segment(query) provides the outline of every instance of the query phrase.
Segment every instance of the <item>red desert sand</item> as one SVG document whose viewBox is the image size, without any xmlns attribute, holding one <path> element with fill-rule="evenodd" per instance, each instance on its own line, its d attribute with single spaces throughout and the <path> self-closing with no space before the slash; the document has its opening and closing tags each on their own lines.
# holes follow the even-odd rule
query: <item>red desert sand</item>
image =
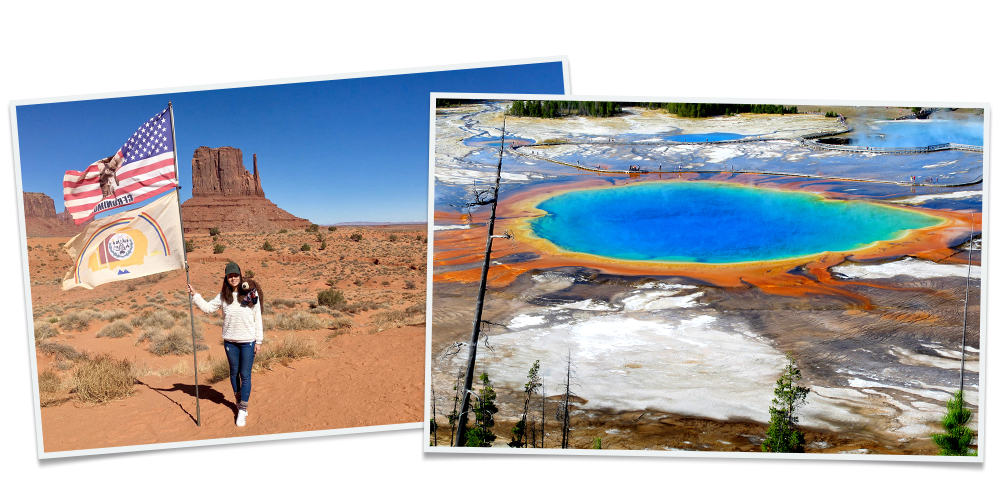
<svg viewBox="0 0 1000 500">
<path fill-rule="evenodd" d="M 104 285 L 92 290 L 76 289 L 62 291 L 59 284 L 72 263 L 61 247 L 67 237 L 28 238 L 32 302 L 36 328 L 37 371 L 45 383 L 41 391 L 41 419 L 45 452 L 51 452 L 419 422 L 422 414 L 425 313 L 426 229 L 421 226 L 341 227 L 335 231 L 282 230 L 265 233 L 223 233 L 214 238 L 205 231 L 189 237 L 196 247 L 189 255 L 192 286 L 209 300 L 219 292 L 224 264 L 232 259 L 254 275 L 266 294 L 264 353 L 291 338 L 314 351 L 301 357 L 282 358 L 253 375 L 248 424 L 241 429 L 234 424 L 236 410 L 228 375 L 211 383 L 212 367 L 225 366 L 220 313 L 207 315 L 195 308 L 194 317 L 208 350 L 198 350 L 202 426 L 197 427 L 192 354 L 153 355 L 149 348 L 170 331 L 184 332 L 190 350 L 190 318 L 183 270 Z M 75 391 L 74 373 L 81 363 L 103 353 L 133 362 L 138 381 L 131 396 L 101 404 L 82 402 Z M 332 308 L 316 307 L 317 292 L 329 289 L 341 291 L 346 302 Z M 96 335 L 115 320 L 131 324 L 131 332 L 117 338 Z M 137 319 L 148 312 L 166 310 L 165 324 L 148 328 Z M 212 252 L 216 243 L 226 246 L 220 255 Z M 266 241 L 274 250 L 262 250 Z"/>
</svg>

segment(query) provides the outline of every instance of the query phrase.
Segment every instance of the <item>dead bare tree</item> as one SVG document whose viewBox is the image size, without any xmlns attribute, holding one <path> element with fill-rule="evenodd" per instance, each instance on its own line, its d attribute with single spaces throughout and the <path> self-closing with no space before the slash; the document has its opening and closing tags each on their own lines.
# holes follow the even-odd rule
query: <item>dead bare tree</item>
<svg viewBox="0 0 1000 500">
<path fill-rule="evenodd" d="M 491 207 L 491 214 L 487 228 L 487 236 L 483 262 L 472 334 L 469 344 L 469 353 L 467 363 L 465 381 L 463 386 L 461 410 L 458 415 L 457 443 L 460 448 L 466 445 L 465 436 L 469 410 L 471 389 L 474 377 L 477 350 L 482 322 L 482 316 L 486 287 L 491 259 L 492 243 L 494 238 L 503 236 L 494 236 L 494 230 L 501 175 L 504 143 L 505 139 L 505 114 L 500 149 L 500 154 L 493 187 L 485 194 L 481 195 L 477 194 L 476 202 L 489 203 Z"/>
<path fill-rule="evenodd" d="M 547 402 L 544 382 L 544 378 L 542 378 L 541 385 L 542 394 L 541 403 L 541 448 L 544 448 L 545 433 L 546 415 L 546 402 Z"/>
<path fill-rule="evenodd" d="M 447 415 L 451 433 L 449 446 L 454 446 L 455 431 L 458 418 L 458 404 L 461 399 L 459 391 L 460 384 L 463 377 L 463 370 L 460 368 L 457 373 L 454 387 L 455 393 L 453 397 L 453 411 Z"/>
<path fill-rule="evenodd" d="M 571 391 L 572 370 L 571 351 L 568 351 L 567 358 L 567 366 L 565 384 L 565 391 L 564 400 L 560 405 L 561 416 L 560 417 L 563 423 L 561 448 L 565 449 L 569 448 L 570 419 L 570 395 L 576 396 Z"/>
<path fill-rule="evenodd" d="M 431 393 L 432 413 L 432 417 L 430 421 L 431 430 L 433 433 L 433 445 L 438 446 L 437 437 L 436 407 L 436 398 L 433 384 L 432 382 L 430 387 Z"/>
</svg>

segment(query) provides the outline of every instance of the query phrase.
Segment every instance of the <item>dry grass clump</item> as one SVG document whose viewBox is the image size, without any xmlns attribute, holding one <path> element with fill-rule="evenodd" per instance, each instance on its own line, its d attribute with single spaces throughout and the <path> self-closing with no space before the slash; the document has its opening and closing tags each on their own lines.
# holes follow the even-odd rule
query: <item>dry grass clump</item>
<svg viewBox="0 0 1000 500">
<path fill-rule="evenodd" d="M 147 349 L 151 353 L 158 356 L 192 354 L 192 342 L 190 330 L 179 326 L 164 334 L 154 334 L 150 336 L 150 344 Z M 207 350 L 209 346 L 202 344 L 197 344 L 197 350 Z M 203 340 L 202 336 L 196 334 L 197 340 Z"/>
<path fill-rule="evenodd" d="M 62 386 L 62 382 L 58 374 L 55 371 L 48 369 L 38 375 L 38 385 L 40 394 L 45 395 L 50 395 L 59 392 Z"/>
<path fill-rule="evenodd" d="M 313 314 L 326 314 L 331 316 L 335 318 L 341 316 L 341 313 L 323 305 L 319 305 L 311 308 L 307 311 Z"/>
<path fill-rule="evenodd" d="M 274 308 L 294 308 L 299 302 L 293 299 L 275 298 L 271 300 L 271 306 Z"/>
<path fill-rule="evenodd" d="M 398 327 L 424 324 L 426 320 L 425 312 L 426 306 L 422 303 L 408 307 L 405 311 L 395 310 L 385 311 L 373 314 L 369 321 L 368 333 L 370 334 Z"/>
<path fill-rule="evenodd" d="M 422 315 L 426 315 L 426 302 L 422 301 L 417 303 L 406 308 L 405 312 L 409 315 L 414 315 L 418 314 Z"/>
<path fill-rule="evenodd" d="M 96 335 L 96 337 L 100 337 L 119 338 L 131 334 L 133 330 L 129 323 L 120 319 L 104 326 Z"/>
<path fill-rule="evenodd" d="M 253 372 L 257 372 L 261 370 L 270 370 L 277 363 L 287 367 L 292 360 L 309 357 L 313 357 L 317 354 L 314 344 L 307 339 L 301 339 L 294 336 L 290 335 L 283 338 L 277 342 L 265 345 L 257 355 L 254 360 Z"/>
<path fill-rule="evenodd" d="M 66 393 L 61 379 L 57 372 L 51 369 L 47 369 L 38 376 L 39 398 L 40 407 L 45 407 L 54 406 L 65 402 L 71 399 Z"/>
<path fill-rule="evenodd" d="M 82 331 L 89 327 L 89 323 L 94 316 L 94 312 L 87 310 L 67 313 L 60 318 L 59 325 L 62 330 L 67 331 Z"/>
<path fill-rule="evenodd" d="M 87 361 L 78 366 L 74 374 L 74 378 L 76 382 L 76 395 L 81 401 L 91 403 L 102 403 L 125 398 L 131 395 L 136 379 L 131 362 L 127 359 L 119 360 L 107 354 L 102 354 L 92 359 Z"/>
<path fill-rule="evenodd" d="M 88 357 L 85 353 L 80 353 L 70 345 L 66 344 L 60 344 L 43 342 L 36 346 L 43 355 L 55 355 L 57 359 L 62 359 L 72 361 L 76 361 L 84 359 Z"/>
<path fill-rule="evenodd" d="M 129 313 L 127 311 L 120 309 L 112 309 L 110 310 L 102 311 L 97 314 L 97 318 L 103 321 L 113 321 L 122 319 L 128 317 Z"/>
<path fill-rule="evenodd" d="M 175 316 L 170 311 L 163 309 L 158 309 L 144 312 L 139 316 L 134 317 L 131 321 L 131 325 L 136 328 L 141 328 L 147 330 L 158 328 L 165 330 L 175 327 Z"/>
<path fill-rule="evenodd" d="M 34 336 L 36 344 L 45 340 L 45 339 L 57 336 L 59 333 L 57 329 L 49 323 L 44 321 L 34 321 Z"/>
<path fill-rule="evenodd" d="M 283 330 L 287 331 L 310 330 L 316 330 L 328 328 L 330 321 L 326 319 L 304 311 L 294 311 L 290 313 L 282 313 L 277 315 L 264 318 L 264 326 L 265 330 Z"/>
<path fill-rule="evenodd" d="M 393 310 L 373 314 L 369 321 L 368 333 L 375 333 L 397 327 L 402 326 L 407 318 L 407 314 L 403 311 Z"/>
<path fill-rule="evenodd" d="M 230 377 L 230 369 L 227 357 L 218 359 L 212 360 L 209 366 L 209 376 L 207 382 L 211 384 L 224 380 Z"/>
</svg>

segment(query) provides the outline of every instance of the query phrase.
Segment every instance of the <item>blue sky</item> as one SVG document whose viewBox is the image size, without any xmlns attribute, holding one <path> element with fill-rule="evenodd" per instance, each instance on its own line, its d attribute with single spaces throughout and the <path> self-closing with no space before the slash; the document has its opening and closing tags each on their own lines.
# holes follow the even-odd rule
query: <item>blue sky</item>
<svg viewBox="0 0 1000 500">
<path fill-rule="evenodd" d="M 112 155 L 144 122 L 173 102 L 182 201 L 190 197 L 191 159 L 196 148 L 230 146 L 242 149 L 246 168 L 252 171 L 252 155 L 256 154 L 266 197 L 292 214 L 322 224 L 356 221 L 381 222 L 425 221 L 427 217 L 427 186 L 429 147 L 430 92 L 468 92 L 562 94 L 564 90 L 562 62 L 543 63 L 302 83 L 16 106 L 22 185 L 25 192 L 42 192 L 54 199 L 57 211 L 63 211 L 61 183 L 65 170 L 81 170 L 98 159 Z"/>
</svg>

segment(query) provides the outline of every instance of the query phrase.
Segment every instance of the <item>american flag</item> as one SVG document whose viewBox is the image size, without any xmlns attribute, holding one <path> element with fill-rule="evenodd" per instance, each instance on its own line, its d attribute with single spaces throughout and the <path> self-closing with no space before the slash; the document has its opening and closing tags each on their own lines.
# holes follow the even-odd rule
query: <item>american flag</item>
<svg viewBox="0 0 1000 500">
<path fill-rule="evenodd" d="M 76 224 L 81 224 L 97 213 L 142 201 L 175 188 L 176 180 L 173 142 L 169 107 L 150 119 L 139 128 L 114 155 L 94 162 L 83 171 L 68 170 L 65 174 L 63 183 L 65 206 Z"/>
</svg>

